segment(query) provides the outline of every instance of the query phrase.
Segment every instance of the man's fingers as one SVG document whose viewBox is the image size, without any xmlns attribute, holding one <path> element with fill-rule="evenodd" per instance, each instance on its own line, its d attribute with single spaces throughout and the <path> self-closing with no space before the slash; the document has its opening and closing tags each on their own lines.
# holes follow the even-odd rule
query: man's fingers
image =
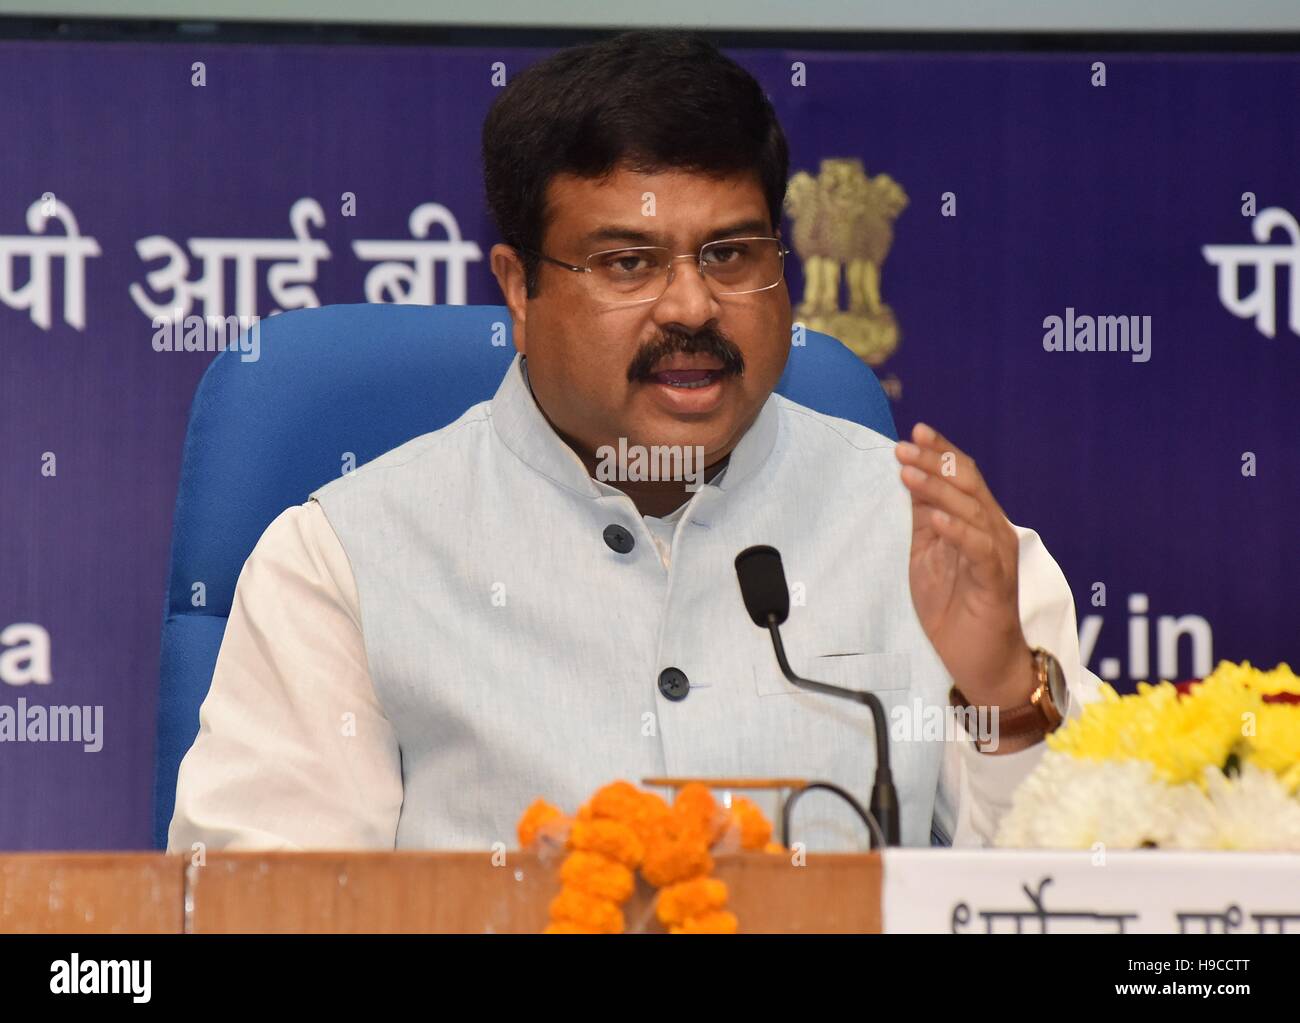
<svg viewBox="0 0 1300 1023">
<path fill-rule="evenodd" d="M 995 540 L 990 533 L 960 519 L 954 518 L 942 509 L 932 505 L 922 505 L 914 508 L 914 513 L 928 516 L 931 528 L 940 536 L 954 546 L 974 565 L 995 572 L 998 565 Z"/>
<path fill-rule="evenodd" d="M 913 444 L 923 450 L 933 452 L 943 456 L 947 455 L 950 461 L 955 461 L 959 469 L 967 469 L 979 482 L 983 482 L 973 459 L 927 423 L 919 422 L 913 426 L 912 437 Z"/>
<path fill-rule="evenodd" d="M 912 441 L 918 445 L 936 450 L 942 450 L 946 448 L 956 448 L 948 440 L 933 427 L 923 422 L 919 422 L 914 425 L 912 432 Z"/>
<path fill-rule="evenodd" d="M 901 442 L 895 446 L 896 457 L 900 463 L 916 467 L 927 473 L 941 478 L 951 483 L 964 492 L 976 497 L 984 483 L 977 473 L 972 471 L 962 471 L 958 452 L 953 450 L 937 451 L 930 448 L 923 448 L 908 442 Z"/>
<path fill-rule="evenodd" d="M 977 497 L 996 513 L 1003 514 L 1000 506 L 993 495 L 973 458 L 954 445 L 950 440 L 926 423 L 919 422 L 912 428 L 913 446 L 921 451 L 938 455 L 941 472 L 948 478 L 953 479 L 963 489 Z M 897 449 L 903 445 L 896 445 L 896 453 L 902 462 L 910 452 L 906 446 L 900 454 Z"/>
<path fill-rule="evenodd" d="M 928 473 L 914 465 L 906 465 L 901 472 L 901 479 L 916 502 L 932 505 L 945 511 L 954 518 L 968 522 L 978 528 L 986 528 L 987 510 L 978 498 L 960 489 L 950 480 Z"/>
<path fill-rule="evenodd" d="M 928 529 L 965 558 L 973 577 L 979 585 L 995 588 L 1014 583 L 1016 573 L 1017 541 L 1013 530 L 974 461 L 928 424 L 917 423 L 912 432 L 913 443 L 904 442 L 895 446 L 896 457 L 902 465 L 901 477 L 912 498 L 914 528 Z"/>
</svg>

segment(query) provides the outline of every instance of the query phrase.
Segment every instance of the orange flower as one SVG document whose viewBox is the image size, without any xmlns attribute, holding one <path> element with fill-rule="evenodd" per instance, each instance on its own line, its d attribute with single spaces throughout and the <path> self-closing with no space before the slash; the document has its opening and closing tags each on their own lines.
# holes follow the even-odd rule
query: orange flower
<svg viewBox="0 0 1300 1023">
<path fill-rule="evenodd" d="M 772 834 L 772 826 L 755 803 L 742 796 L 737 796 L 732 799 L 731 814 L 732 822 L 739 826 L 741 847 L 747 850 L 756 850 L 763 849 L 769 844 Z"/>
<path fill-rule="evenodd" d="M 592 816 L 618 820 L 628 821 L 635 816 L 643 795 L 637 788 L 627 781 L 619 780 L 603 786 L 594 793 L 588 803 Z"/>
<path fill-rule="evenodd" d="M 544 929 L 543 934 L 589 934 L 593 932 L 576 923 L 566 920 L 550 922 Z"/>
<path fill-rule="evenodd" d="M 677 934 L 735 934 L 738 929 L 738 919 L 733 913 L 723 910 L 719 910 L 688 918 L 679 926 L 670 927 L 670 933 Z"/>
<path fill-rule="evenodd" d="M 624 926 L 624 919 L 620 906 L 609 900 L 596 897 L 568 887 L 564 887 L 549 905 L 550 915 L 553 922 L 567 921 L 596 933 L 622 933 Z"/>
<path fill-rule="evenodd" d="M 635 817 L 628 821 L 645 845 L 656 835 L 662 832 L 672 818 L 671 808 L 663 798 L 654 793 L 642 793 L 642 798 L 637 808 Z"/>
<path fill-rule="evenodd" d="M 527 809 L 518 821 L 517 830 L 520 848 L 525 849 L 533 846 L 545 825 L 562 820 L 565 816 L 560 809 L 538 797 Z"/>
<path fill-rule="evenodd" d="M 568 840 L 570 848 L 585 851 L 601 853 L 629 868 L 636 868 L 640 863 L 644 854 L 644 847 L 632 828 L 620 821 L 596 819 L 589 821 L 576 821 L 571 829 Z"/>
<path fill-rule="evenodd" d="M 571 851 L 560 868 L 562 889 L 549 905 L 551 920 L 544 933 L 621 933 L 626 926 L 621 906 L 635 891 L 637 867 L 648 884 L 660 889 L 655 906 L 659 920 L 674 933 L 734 933 L 739 929 L 736 915 L 724 909 L 729 892 L 724 882 L 708 876 L 715 865 L 709 849 L 726 834 L 725 850 L 744 849 L 786 854 L 785 848 L 771 841 L 772 827 L 754 801 L 736 796 L 728 810 L 720 807 L 707 785 L 695 781 L 678 790 L 671 805 L 658 795 L 620 779 L 598 789 L 572 819 L 540 798 L 523 813 L 518 825 L 521 848 L 533 845 L 541 838 L 562 839 Z"/>
<path fill-rule="evenodd" d="M 637 834 L 643 845 L 661 828 L 671 812 L 667 803 L 659 795 L 641 791 L 625 781 L 617 781 L 599 789 L 579 813 L 580 819 L 608 819 L 620 821 L 630 826 Z"/>
<path fill-rule="evenodd" d="M 707 844 L 711 845 L 721 833 L 727 823 L 727 815 L 720 809 L 710 790 L 703 783 L 694 782 L 684 786 L 678 790 L 673 805 L 673 815 L 680 822 L 695 831 L 701 832 L 706 836 Z"/>
<path fill-rule="evenodd" d="M 635 877 L 630 868 L 597 852 L 576 851 L 569 854 L 562 865 L 560 875 L 563 886 L 618 903 L 626 901 L 635 889 Z"/>
<path fill-rule="evenodd" d="M 713 868 L 713 861 L 703 837 L 697 834 L 680 836 L 661 835 L 651 842 L 645 853 L 641 868 L 642 875 L 648 883 L 657 888 L 661 888 L 711 872 Z"/>
<path fill-rule="evenodd" d="M 663 888 L 658 894 L 656 906 L 658 919 L 666 926 L 682 924 L 687 918 L 699 916 L 722 908 L 726 903 L 728 893 L 726 884 L 718 879 L 703 876 Z"/>
</svg>

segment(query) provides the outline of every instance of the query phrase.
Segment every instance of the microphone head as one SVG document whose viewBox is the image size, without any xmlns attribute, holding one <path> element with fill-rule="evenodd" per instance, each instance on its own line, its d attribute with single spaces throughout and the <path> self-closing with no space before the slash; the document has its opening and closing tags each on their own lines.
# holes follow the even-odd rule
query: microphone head
<svg viewBox="0 0 1300 1023">
<path fill-rule="evenodd" d="M 779 551 L 770 546 L 760 545 L 747 548 L 736 557 L 735 565 L 742 596 L 748 613 L 755 624 L 761 628 L 768 628 L 769 616 L 774 615 L 776 624 L 783 624 L 788 616 L 789 608 L 789 592 Z"/>
</svg>

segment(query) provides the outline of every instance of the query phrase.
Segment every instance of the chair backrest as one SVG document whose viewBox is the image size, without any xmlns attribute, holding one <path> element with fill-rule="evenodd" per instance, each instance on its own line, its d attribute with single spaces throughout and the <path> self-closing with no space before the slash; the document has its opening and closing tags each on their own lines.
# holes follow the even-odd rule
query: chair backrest
<svg viewBox="0 0 1300 1023">
<path fill-rule="evenodd" d="M 154 802 L 156 848 L 165 848 L 180 762 L 198 734 L 198 710 L 208 691 L 240 570 L 265 528 L 278 514 L 351 466 L 359 466 L 410 439 L 449 424 L 474 404 L 491 398 L 514 355 L 510 318 L 505 306 L 414 306 L 359 304 L 295 311 L 261 321 L 259 358 L 246 361 L 234 349 L 218 356 L 203 375 L 191 407 L 175 508 L 168 591 L 163 620 Z M 858 422 L 897 439 L 888 400 L 871 370 L 835 339 L 809 330 L 804 346 L 793 349 L 777 390 L 791 400 L 825 413 Z"/>
</svg>

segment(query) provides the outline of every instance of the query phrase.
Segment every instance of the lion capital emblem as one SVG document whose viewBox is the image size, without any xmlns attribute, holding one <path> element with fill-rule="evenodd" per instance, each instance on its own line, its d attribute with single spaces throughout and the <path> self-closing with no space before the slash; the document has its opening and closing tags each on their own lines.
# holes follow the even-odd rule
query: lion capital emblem
<svg viewBox="0 0 1300 1023">
<path fill-rule="evenodd" d="M 793 220 L 792 245 L 802 261 L 805 281 L 803 300 L 796 309 L 795 318 L 811 329 L 835 336 L 871 366 L 878 366 L 894 352 L 901 336 L 891 308 L 880 299 L 880 270 L 892 246 L 894 221 L 909 202 L 902 188 L 885 173 L 868 178 L 861 160 L 848 158 L 823 159 L 817 177 L 801 170 L 790 179 L 785 208 Z M 841 279 L 846 282 L 848 307 L 840 308 Z"/>
</svg>

